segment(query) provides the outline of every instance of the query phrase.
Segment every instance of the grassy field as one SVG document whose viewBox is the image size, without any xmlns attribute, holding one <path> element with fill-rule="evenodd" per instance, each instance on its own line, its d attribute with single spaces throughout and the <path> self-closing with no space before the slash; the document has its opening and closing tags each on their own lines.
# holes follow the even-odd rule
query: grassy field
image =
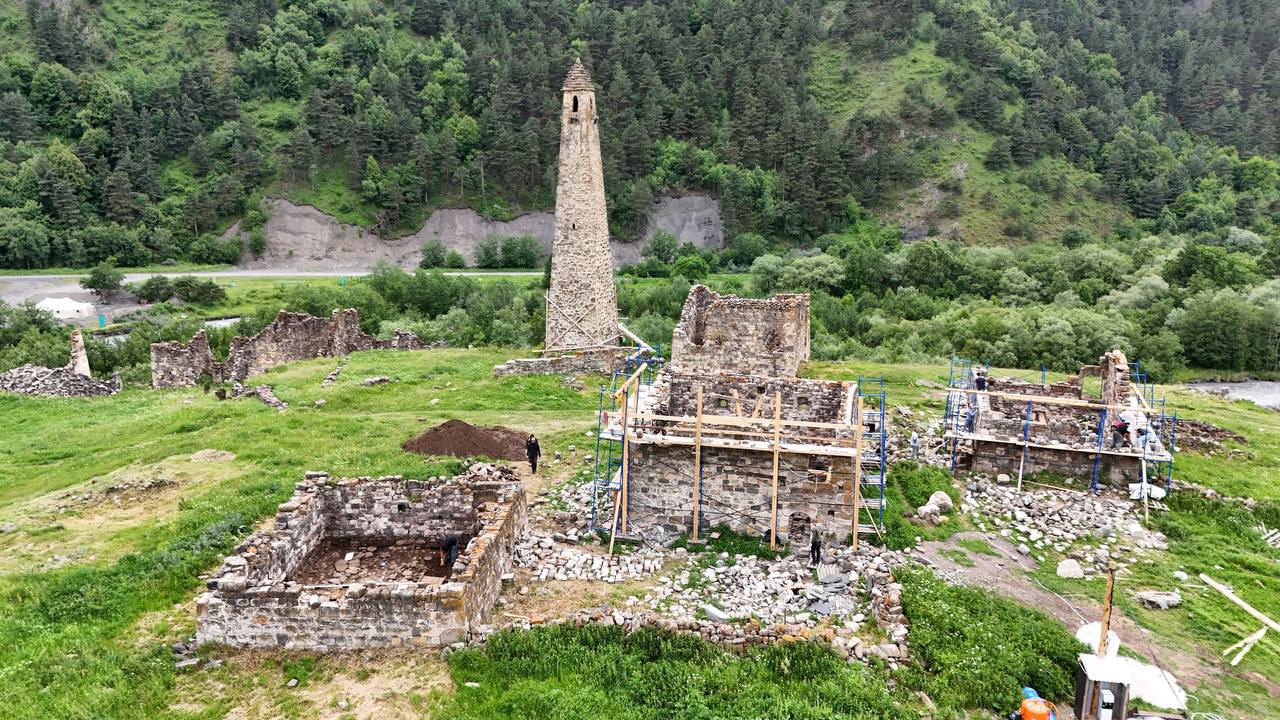
<svg viewBox="0 0 1280 720">
<path fill-rule="evenodd" d="M 537 432 L 547 453 L 584 445 L 596 404 L 595 392 L 567 389 L 557 377 L 492 379 L 489 369 L 513 353 L 451 350 L 422 353 L 375 352 L 354 354 L 336 386 L 319 386 L 335 361 L 315 360 L 275 369 L 263 377 L 291 407 L 281 414 L 251 400 L 221 402 L 196 390 L 127 390 L 116 397 L 87 400 L 0 397 L 0 522 L 17 525 L 0 542 L 0 683 L 9 690 L 0 717 L 29 718 L 414 717 L 471 718 L 864 717 L 913 716 L 924 708 L 914 690 L 924 690 L 950 714 L 976 702 L 996 705 L 1012 684 L 1040 677 L 1061 683 L 1036 652 L 982 657 L 969 669 L 950 666 L 989 637 L 1013 637 L 1023 626 L 1060 638 L 1061 626 L 1029 623 L 1011 602 L 977 591 L 945 591 L 928 572 L 911 578 L 909 616 L 922 627 L 936 617 L 970 617 L 971 633 L 922 634 L 920 662 L 898 673 L 899 691 L 884 692 L 884 669 L 847 668 L 806 647 L 708 663 L 698 643 L 660 636 L 631 642 L 607 634 L 536 632 L 449 659 L 393 651 L 324 657 L 294 653 L 223 653 L 225 666 L 193 674 L 176 674 L 168 646 L 192 633 L 198 577 L 286 497 L 305 469 L 324 469 L 339 475 L 400 474 L 416 478 L 454 470 L 457 463 L 430 462 L 400 450 L 400 443 L 447 418 Z M 1229 672 L 1214 658 L 1257 624 L 1211 591 L 1187 588 L 1185 607 L 1159 614 L 1137 608 L 1124 591 L 1118 606 L 1164 644 L 1196 652 L 1217 680 L 1202 682 L 1193 707 L 1261 718 L 1280 674 L 1275 638 L 1266 637 L 1237 670 Z M 1123 580 L 1125 590 L 1166 585 L 1173 569 L 1210 572 L 1271 616 L 1280 615 L 1279 553 L 1247 535 L 1266 511 L 1225 513 L 1187 499 L 1156 520 L 1172 540 L 1171 552 Z M 1183 453 L 1177 475 L 1229 492 L 1275 500 L 1280 479 L 1280 415 L 1198 394 L 1171 393 L 1182 412 L 1246 434 L 1249 445 L 1212 458 Z M 891 404 L 924 413 L 940 413 L 942 393 L 916 381 L 946 382 L 945 366 L 821 363 L 807 373 L 826 377 L 885 376 Z M 945 472 L 901 469 L 890 489 L 896 511 L 948 483 Z M 1057 579 L 1052 558 L 1034 576 L 1062 594 L 1095 597 L 1098 583 Z M 159 478 L 172 484 L 114 503 L 103 488 Z M 929 533 L 899 517 L 890 518 L 905 543 L 920 534 L 941 539 L 966 525 L 962 519 Z M 359 381 L 370 375 L 389 375 L 395 383 L 365 388 Z M 576 599 L 613 596 L 604 584 Z M 957 547 L 976 553 L 991 552 L 971 539 Z M 580 466 L 567 463 L 549 468 L 559 478 Z M 234 452 L 234 459 L 200 454 L 206 449 Z"/>
</svg>

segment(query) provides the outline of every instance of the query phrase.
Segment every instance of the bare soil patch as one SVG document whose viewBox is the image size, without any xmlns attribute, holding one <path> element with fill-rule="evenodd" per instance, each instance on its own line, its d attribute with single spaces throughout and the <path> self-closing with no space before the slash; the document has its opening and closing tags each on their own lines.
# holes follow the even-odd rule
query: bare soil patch
<svg viewBox="0 0 1280 720">
<path fill-rule="evenodd" d="M 445 422 L 406 442 L 403 447 L 406 451 L 424 455 L 464 457 L 473 456 L 484 456 L 496 459 L 519 461 L 526 459 L 525 442 L 529 433 L 500 426 L 484 427 L 472 425 L 464 421 L 454 419 Z"/>
</svg>

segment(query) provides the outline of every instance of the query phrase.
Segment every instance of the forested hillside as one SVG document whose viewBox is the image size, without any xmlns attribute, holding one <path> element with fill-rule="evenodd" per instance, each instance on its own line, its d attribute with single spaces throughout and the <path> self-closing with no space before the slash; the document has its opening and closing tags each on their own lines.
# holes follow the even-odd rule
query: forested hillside
<svg viewBox="0 0 1280 720">
<path fill-rule="evenodd" d="M 261 250 L 262 196 L 285 196 L 389 235 L 416 226 L 433 207 L 467 205 L 495 218 L 553 205 L 560 81 L 575 56 L 584 59 L 600 89 L 602 137 L 612 230 L 622 237 L 640 232 L 645 210 L 661 193 L 708 191 L 720 199 L 732 252 L 704 257 L 707 269 L 761 263 L 753 289 L 821 292 L 818 333 L 828 355 L 921 356 L 962 351 L 1008 363 L 1072 363 L 1062 352 L 1016 341 L 1053 334 L 1044 322 L 1070 322 L 1057 344 L 1081 354 L 1117 341 L 1164 369 L 1192 365 L 1255 370 L 1275 368 L 1280 297 L 1280 164 L 1275 160 L 1280 103 L 1280 8 L 1265 2 L 1118 0 L 1065 4 L 1035 0 L 571 2 L 567 0 L 253 0 L 0 1 L 0 265 L 24 268 L 160 261 L 234 262 L 242 252 L 240 239 L 219 240 L 219 232 L 242 217 L 250 252 Z M 941 312 L 988 312 L 1007 324 L 970 332 Z M 674 256 L 663 251 L 638 272 L 668 275 Z M 946 338 L 921 325 L 946 322 Z"/>
</svg>

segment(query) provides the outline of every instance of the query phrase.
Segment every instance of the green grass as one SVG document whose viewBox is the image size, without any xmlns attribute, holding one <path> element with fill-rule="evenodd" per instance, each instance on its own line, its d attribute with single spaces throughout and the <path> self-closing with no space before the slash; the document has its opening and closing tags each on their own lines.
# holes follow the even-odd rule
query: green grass
<svg viewBox="0 0 1280 720">
<path fill-rule="evenodd" d="M 956 504 L 959 498 L 959 491 L 954 486 L 948 472 L 939 467 L 921 466 L 906 461 L 895 464 L 889 471 L 889 480 L 886 491 L 888 506 L 884 512 L 884 543 L 888 548 L 901 549 L 914 545 L 917 537 L 923 540 L 940 540 L 945 539 L 967 527 L 965 517 L 955 510 L 943 516 L 943 522 L 936 526 L 915 522 L 905 515 L 926 503 L 934 491 L 945 491 Z"/>
<path fill-rule="evenodd" d="M 102 0 L 90 20 L 110 47 L 109 67 L 118 72 L 125 71 L 135 73 L 174 72 L 174 67 L 197 58 L 212 57 L 217 64 L 229 63 L 224 41 L 226 23 L 217 3 L 210 0 Z"/>
<path fill-rule="evenodd" d="M 884 112 L 895 116 L 908 84 L 916 81 L 924 83 L 926 97 L 942 101 L 947 95 L 940 79 L 952 63 L 938 56 L 933 42 L 919 42 L 904 54 L 880 61 L 852 58 L 847 50 L 830 43 L 819 44 L 814 55 L 809 88 L 836 128 L 843 128 L 857 111 Z"/>
<path fill-rule="evenodd" d="M 770 550 L 768 543 L 759 536 L 740 533 L 725 526 L 718 526 L 700 534 L 700 543 L 691 543 L 688 535 L 683 535 L 670 547 L 677 548 L 684 548 L 694 553 L 705 553 L 718 554 L 724 552 L 734 555 L 754 556 L 770 560 L 779 558 L 786 554 L 785 546 Z"/>
<path fill-rule="evenodd" d="M 975 564 L 972 558 L 964 551 L 956 548 L 945 548 L 938 550 L 939 554 L 950 559 L 960 565 L 966 567 L 973 567 Z"/>
<path fill-rule="evenodd" d="M 972 553 L 998 557 L 1001 555 L 986 540 L 979 538 L 963 538 L 956 541 L 956 545 Z"/>
<path fill-rule="evenodd" d="M 251 400 L 221 402 L 196 390 L 128 390 L 113 398 L 66 400 L 0 396 L 0 516 L 21 503 L 134 463 L 150 463 L 205 448 L 229 449 L 254 470 L 182 501 L 181 510 L 142 533 L 129 536 L 120 560 L 0 578 L 0 678 L 11 697 L 0 717 L 153 718 L 163 714 L 175 678 L 166 643 L 135 644 L 132 627 L 139 617 L 189 599 L 198 587 L 197 575 L 213 566 L 257 521 L 287 497 L 305 469 L 325 469 L 339 476 L 394 474 L 423 478 L 442 471 L 442 465 L 402 451 L 400 444 L 441 420 L 456 417 L 475 423 L 498 423 L 539 433 L 548 454 L 581 440 L 596 403 L 593 395 L 565 389 L 557 377 L 492 379 L 490 368 L 511 355 L 492 352 L 441 351 L 424 353 L 372 352 L 353 355 L 338 384 L 324 389 L 319 384 L 335 362 L 328 358 L 275 369 L 263 377 L 292 408 L 283 415 Z M 364 388 L 359 381 L 373 374 L 390 375 L 396 383 Z M 24 530 L 6 536 L 12 542 L 30 542 Z M 322 409 L 307 406 L 319 397 L 328 401 Z"/>
<path fill-rule="evenodd" d="M 460 690 L 433 716 L 442 720 L 577 718 L 677 720 L 712 718 L 868 719 L 904 720 L 917 717 L 912 697 L 887 689 L 884 676 L 872 668 L 847 664 L 829 649 L 808 641 L 754 651 L 741 659 L 699 639 L 643 629 L 627 637 L 617 628 L 560 626 L 521 633 L 503 633 L 489 639 L 486 648 L 455 653 L 449 659 L 451 673 Z"/>
<path fill-rule="evenodd" d="M 942 583 L 925 567 L 910 567 L 896 571 L 896 577 L 903 585 L 903 609 L 911 625 L 910 647 L 917 663 L 908 683 L 927 692 L 940 706 L 956 709 L 987 708 L 1000 714 L 1018 705 L 1020 687 L 1033 686 L 1042 696 L 1064 705 L 1073 692 L 1073 677 L 1077 653 L 1085 648 L 1056 619 L 1001 598 L 985 590 Z"/>
</svg>

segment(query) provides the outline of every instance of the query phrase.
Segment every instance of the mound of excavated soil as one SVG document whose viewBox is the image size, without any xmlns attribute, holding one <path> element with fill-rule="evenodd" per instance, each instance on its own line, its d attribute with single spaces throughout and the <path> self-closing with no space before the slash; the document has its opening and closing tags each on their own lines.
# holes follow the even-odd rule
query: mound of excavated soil
<svg viewBox="0 0 1280 720">
<path fill-rule="evenodd" d="M 460 457 L 483 455 L 491 458 L 518 461 L 526 459 L 525 444 L 528 434 L 520 431 L 499 426 L 489 427 L 478 427 L 457 419 L 447 421 L 406 442 L 402 447 L 407 451 L 425 455 L 446 455 Z"/>
</svg>

